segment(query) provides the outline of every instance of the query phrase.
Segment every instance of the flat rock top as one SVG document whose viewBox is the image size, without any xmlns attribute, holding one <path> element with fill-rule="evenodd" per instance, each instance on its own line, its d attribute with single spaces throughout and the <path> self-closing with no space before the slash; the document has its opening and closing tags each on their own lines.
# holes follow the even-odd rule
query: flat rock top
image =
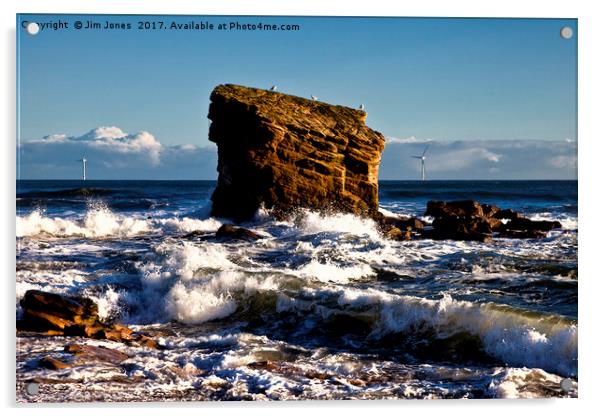
<svg viewBox="0 0 602 416">
<path fill-rule="evenodd" d="M 339 105 L 335 105 L 278 92 L 230 84 L 218 85 L 213 91 L 211 97 L 212 102 L 220 100 L 227 101 L 233 100 L 246 105 L 252 109 L 258 117 L 263 117 L 279 124 L 304 128 L 311 127 L 326 134 L 335 134 L 335 131 L 346 130 L 354 127 L 359 130 L 363 127 L 368 113 L 363 111 Z"/>
</svg>

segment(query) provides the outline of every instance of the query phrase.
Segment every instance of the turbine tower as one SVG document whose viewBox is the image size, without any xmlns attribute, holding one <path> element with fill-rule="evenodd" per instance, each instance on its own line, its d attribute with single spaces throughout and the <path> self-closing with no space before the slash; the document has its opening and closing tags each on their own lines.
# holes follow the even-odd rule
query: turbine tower
<svg viewBox="0 0 602 416">
<path fill-rule="evenodd" d="M 411 157 L 415 158 L 420 159 L 421 163 L 421 180 L 425 182 L 426 176 L 425 162 L 426 158 L 425 155 L 429 147 L 428 143 L 421 156 L 417 156 L 415 155 Z"/>
<path fill-rule="evenodd" d="M 87 160 L 84 156 L 83 158 L 79 160 L 77 160 L 82 162 L 83 173 L 82 180 L 86 181 L 86 166 Z"/>
</svg>

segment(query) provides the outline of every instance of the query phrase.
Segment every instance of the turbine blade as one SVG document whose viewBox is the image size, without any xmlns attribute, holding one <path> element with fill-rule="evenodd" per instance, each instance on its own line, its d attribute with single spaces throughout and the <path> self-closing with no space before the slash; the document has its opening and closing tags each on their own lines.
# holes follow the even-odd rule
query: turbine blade
<svg viewBox="0 0 602 416">
<path fill-rule="evenodd" d="M 430 145 L 431 144 L 427 144 L 427 145 L 424 150 L 422 154 L 423 158 L 424 157 Z"/>
</svg>

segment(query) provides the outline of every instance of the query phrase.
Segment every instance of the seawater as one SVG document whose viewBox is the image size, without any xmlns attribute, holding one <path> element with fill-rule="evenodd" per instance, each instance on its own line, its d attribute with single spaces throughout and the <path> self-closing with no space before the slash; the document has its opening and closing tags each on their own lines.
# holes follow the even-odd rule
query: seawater
<svg viewBox="0 0 602 416">
<path fill-rule="evenodd" d="M 49 354 L 60 357 L 68 338 L 19 337 L 17 348 L 17 397 L 19 401 L 178 400 L 279 400 L 324 399 L 542 397 L 565 396 L 558 383 L 566 376 L 578 382 L 577 251 L 577 181 L 382 181 L 378 192 L 383 213 L 422 216 L 428 200 L 474 199 L 523 212 L 531 219 L 559 220 L 564 227 L 539 240 L 497 239 L 492 243 L 420 240 L 400 242 L 383 239 L 372 221 L 345 214 L 324 215 L 304 209 L 285 220 L 275 220 L 267 210 L 260 210 L 252 221 L 242 224 L 265 236 L 256 242 L 220 242 L 209 237 L 227 220 L 209 217 L 213 181 L 17 181 L 17 316 L 21 314 L 18 301 L 29 288 L 88 296 L 97 302 L 103 319 L 120 321 L 154 336 L 166 349 L 154 350 L 95 340 L 80 341 L 120 349 L 132 357 L 118 365 L 98 362 L 61 370 L 46 370 L 35 366 L 38 359 Z M 22 386 L 33 379 L 41 384 L 39 396 L 27 396 Z"/>
</svg>

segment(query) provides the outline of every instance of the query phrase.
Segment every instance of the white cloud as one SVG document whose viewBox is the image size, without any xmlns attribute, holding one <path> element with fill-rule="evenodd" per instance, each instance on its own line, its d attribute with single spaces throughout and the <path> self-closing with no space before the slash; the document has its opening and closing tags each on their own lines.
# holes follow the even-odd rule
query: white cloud
<svg viewBox="0 0 602 416">
<path fill-rule="evenodd" d="M 19 169 L 22 178 L 78 178 L 79 167 L 77 160 L 84 156 L 88 159 L 89 178 L 105 179 L 129 178 L 144 179 L 158 179 L 165 178 L 192 179 L 211 178 L 215 177 L 217 153 L 215 146 L 203 147 L 192 144 L 165 146 L 152 134 L 146 131 L 129 134 L 117 127 L 99 127 L 79 136 L 68 136 L 64 134 L 54 134 L 46 136 L 42 139 L 22 142 L 19 148 L 21 165 Z"/>
<path fill-rule="evenodd" d="M 119 128 L 114 126 L 103 126 L 92 130 L 83 136 L 81 137 L 84 139 L 94 140 L 115 139 L 123 138 L 128 136 L 128 134 L 124 132 Z"/>
<path fill-rule="evenodd" d="M 411 137 L 403 138 L 389 137 L 385 137 L 385 140 L 386 144 L 397 144 L 416 143 L 425 143 L 428 141 L 426 140 L 419 140 L 414 136 L 409 136 Z"/>
<path fill-rule="evenodd" d="M 430 146 L 426 155 L 426 164 L 427 178 L 436 179 L 575 179 L 577 174 L 576 142 L 563 140 L 552 141 L 544 140 L 457 140 L 455 141 L 430 141 Z M 413 141 L 407 140 L 389 142 L 384 151 L 379 175 L 380 179 L 417 179 L 421 168 L 419 161 L 410 157 L 423 151 L 425 141 L 417 139 Z"/>
<path fill-rule="evenodd" d="M 55 143 L 79 143 L 82 147 L 82 151 L 86 151 L 86 148 L 95 149 L 104 149 L 121 153 L 134 153 L 147 156 L 150 162 L 154 164 L 159 164 L 163 146 L 151 133 L 144 131 L 131 135 L 124 132 L 119 128 L 114 126 L 108 127 L 99 127 L 88 132 L 81 136 L 68 136 L 64 134 L 54 134 L 46 136 L 41 140 L 29 142 L 42 144 Z"/>
<path fill-rule="evenodd" d="M 550 165 L 556 168 L 565 169 L 567 168 L 576 169 L 577 163 L 577 157 L 573 155 L 560 155 L 547 159 Z"/>
</svg>

